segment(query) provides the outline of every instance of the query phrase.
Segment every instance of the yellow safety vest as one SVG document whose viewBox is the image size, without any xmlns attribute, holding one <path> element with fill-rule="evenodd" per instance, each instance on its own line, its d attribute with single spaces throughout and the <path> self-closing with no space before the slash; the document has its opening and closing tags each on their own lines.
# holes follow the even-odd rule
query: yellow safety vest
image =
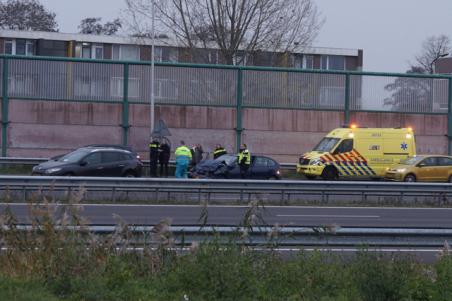
<svg viewBox="0 0 452 301">
<path fill-rule="evenodd" d="M 245 150 L 239 153 L 238 156 L 238 161 L 239 165 L 240 163 L 245 156 L 245 163 L 246 165 L 250 165 L 251 161 L 251 155 L 249 151 L 247 150 L 249 149 L 245 149 Z"/>
<path fill-rule="evenodd" d="M 223 148 L 219 148 L 214 151 L 214 155 L 217 155 L 219 153 L 224 153 L 222 152 L 226 153 L 226 150 Z"/>
<path fill-rule="evenodd" d="M 158 144 L 152 143 L 150 143 L 149 146 L 149 148 L 158 148 Z"/>
<path fill-rule="evenodd" d="M 175 153 L 176 157 L 181 156 L 186 156 L 191 159 L 192 157 L 192 156 L 191 152 L 189 148 L 185 146 L 180 146 L 176 149 Z"/>
</svg>

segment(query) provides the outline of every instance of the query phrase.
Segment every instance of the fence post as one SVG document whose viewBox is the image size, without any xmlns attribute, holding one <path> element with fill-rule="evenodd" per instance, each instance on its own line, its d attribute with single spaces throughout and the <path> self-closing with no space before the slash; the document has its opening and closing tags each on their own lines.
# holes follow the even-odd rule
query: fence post
<svg viewBox="0 0 452 301">
<path fill-rule="evenodd" d="M 451 144 L 452 140 L 452 77 L 449 77 L 448 82 L 448 116 L 448 125 L 447 130 L 448 128 L 447 135 L 447 150 L 449 156 L 452 152 L 452 148 Z"/>
<path fill-rule="evenodd" d="M 121 126 L 123 130 L 123 138 L 122 140 L 124 145 L 128 145 L 128 131 L 130 126 L 129 123 L 129 104 L 128 100 L 129 76 L 129 64 L 125 62 L 124 66 L 123 87 L 123 93 L 122 114 L 122 124 Z"/>
<path fill-rule="evenodd" d="M 345 83 L 345 91 L 344 110 L 344 122 L 346 126 L 349 126 L 350 120 L 350 74 L 348 73 L 346 74 Z"/>
<path fill-rule="evenodd" d="M 2 156 L 5 157 L 7 156 L 7 133 L 9 121 L 9 109 L 8 86 L 8 59 L 3 57 L 2 83 Z"/>
<path fill-rule="evenodd" d="M 236 106 L 236 129 L 235 127 L 236 133 L 236 151 L 238 152 L 240 148 L 241 142 L 241 137 L 243 129 L 242 126 L 242 103 L 243 89 L 243 85 L 242 81 L 243 79 L 242 72 L 242 68 L 239 67 L 237 70 L 238 74 L 237 75 L 237 85 Z"/>
</svg>

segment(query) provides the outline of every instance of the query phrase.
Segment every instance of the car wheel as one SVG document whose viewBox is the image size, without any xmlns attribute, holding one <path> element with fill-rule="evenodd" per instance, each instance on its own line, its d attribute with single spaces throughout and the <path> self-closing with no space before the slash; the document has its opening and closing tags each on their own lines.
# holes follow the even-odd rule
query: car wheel
<svg viewBox="0 0 452 301">
<path fill-rule="evenodd" d="M 128 172 L 125 172 L 123 176 L 128 178 L 132 178 L 136 177 L 135 173 L 131 171 L 126 171 Z"/>
<path fill-rule="evenodd" d="M 449 175 L 448 182 L 451 183 L 452 183 L 452 174 L 450 177 Z"/>
<path fill-rule="evenodd" d="M 329 166 L 325 168 L 322 173 L 322 178 L 325 180 L 333 181 L 338 179 L 338 173 L 336 169 L 333 167 Z"/>
<path fill-rule="evenodd" d="M 317 176 L 313 175 L 305 175 L 308 180 L 312 180 L 316 179 Z"/>
<path fill-rule="evenodd" d="M 270 179 L 268 180 L 279 180 L 280 178 L 276 176 L 272 176 L 268 178 Z"/>
<path fill-rule="evenodd" d="M 404 181 L 405 182 L 416 182 L 416 176 L 412 174 L 407 174 L 409 175 L 405 176 Z"/>
<path fill-rule="evenodd" d="M 66 172 L 68 173 L 63 174 L 63 176 L 74 176 L 74 173 L 70 172 Z"/>
</svg>

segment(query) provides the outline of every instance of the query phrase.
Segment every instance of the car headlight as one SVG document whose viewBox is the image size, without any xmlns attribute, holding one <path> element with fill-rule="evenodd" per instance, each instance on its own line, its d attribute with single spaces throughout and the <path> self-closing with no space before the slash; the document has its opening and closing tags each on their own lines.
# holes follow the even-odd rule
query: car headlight
<svg viewBox="0 0 452 301">
<path fill-rule="evenodd" d="M 321 160 L 318 158 L 316 159 L 311 160 L 310 165 L 321 165 Z"/>
<path fill-rule="evenodd" d="M 404 173 L 406 170 L 406 168 L 398 168 L 400 169 L 396 169 L 396 172 L 400 173 Z"/>
<path fill-rule="evenodd" d="M 46 174 L 50 174 L 58 172 L 62 170 L 62 168 L 51 168 L 45 171 Z"/>
</svg>

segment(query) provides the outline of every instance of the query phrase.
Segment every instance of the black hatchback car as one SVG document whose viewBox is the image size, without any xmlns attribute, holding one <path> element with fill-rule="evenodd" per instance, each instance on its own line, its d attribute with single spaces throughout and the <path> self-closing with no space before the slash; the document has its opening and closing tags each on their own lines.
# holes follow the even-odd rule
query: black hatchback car
<svg viewBox="0 0 452 301">
<path fill-rule="evenodd" d="M 140 177 L 141 175 L 143 164 L 132 151 L 111 147 L 91 147 L 83 147 L 65 155 L 50 160 L 33 167 L 32 175 L 61 176 L 68 176 L 119 177 Z"/>
<path fill-rule="evenodd" d="M 241 178 L 240 172 L 240 168 L 237 162 L 237 156 L 233 155 L 224 155 L 214 160 L 206 160 L 202 161 L 193 168 L 189 174 L 193 178 L 213 178 L 236 179 Z M 279 163 L 269 157 L 261 156 L 251 156 L 251 165 L 248 171 L 247 179 L 281 179 L 281 174 Z"/>
</svg>

